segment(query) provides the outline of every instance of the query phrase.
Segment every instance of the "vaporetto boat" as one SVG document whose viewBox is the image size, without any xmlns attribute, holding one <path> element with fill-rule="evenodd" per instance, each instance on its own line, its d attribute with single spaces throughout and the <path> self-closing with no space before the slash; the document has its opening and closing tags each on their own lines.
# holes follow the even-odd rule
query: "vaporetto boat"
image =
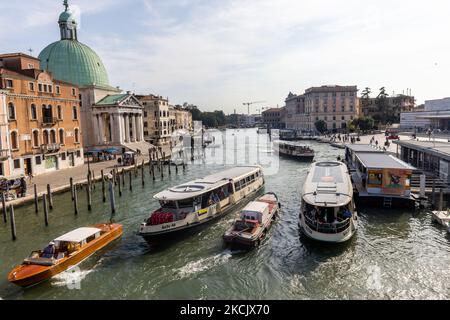
<svg viewBox="0 0 450 320">
<path fill-rule="evenodd" d="M 302 232 L 308 237 L 318 241 L 334 243 L 344 242 L 352 238 L 357 229 L 357 214 L 353 197 L 353 186 L 346 165 L 341 162 L 330 161 L 328 162 L 318 162 L 312 164 L 303 188 L 301 210 L 299 218 L 299 225 Z"/>
<path fill-rule="evenodd" d="M 296 142 L 292 142 L 278 140 L 273 143 L 274 150 L 278 152 L 282 156 L 288 157 L 302 161 L 313 161 L 315 154 L 314 150 L 307 146 Z"/>
<path fill-rule="evenodd" d="M 263 172 L 261 166 L 239 166 L 199 179 L 194 180 L 178 186 L 173 187 L 155 195 L 154 198 L 160 202 L 161 207 L 150 215 L 141 225 L 138 233 L 145 238 L 150 239 L 161 236 L 172 234 L 201 225 L 221 217 L 228 213 L 239 204 L 263 188 L 265 182 Z"/>
</svg>

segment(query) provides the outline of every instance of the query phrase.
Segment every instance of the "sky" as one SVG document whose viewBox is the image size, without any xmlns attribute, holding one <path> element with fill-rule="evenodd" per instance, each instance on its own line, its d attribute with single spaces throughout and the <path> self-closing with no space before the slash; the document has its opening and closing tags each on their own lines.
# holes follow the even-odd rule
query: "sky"
<svg viewBox="0 0 450 320">
<path fill-rule="evenodd" d="M 79 40 L 94 49 L 101 57 L 108 71 L 111 85 L 142 94 L 151 93 L 169 97 L 171 104 L 193 103 L 205 111 L 222 110 L 226 113 L 247 113 L 245 102 L 266 101 L 252 106 L 251 113 L 257 113 L 264 107 L 284 106 L 284 101 L 290 91 L 299 95 L 311 86 L 330 85 L 357 85 L 360 91 L 369 86 L 375 94 L 384 86 L 391 95 L 405 92 L 409 87 L 419 103 L 450 96 L 450 18 L 450 0 L 440 0 L 193 0 L 69 0 L 69 5 L 80 17 Z M 31 47 L 35 56 L 47 45 L 59 39 L 58 15 L 63 11 L 62 0 L 0 0 L 0 52 L 28 52 Z"/>
</svg>

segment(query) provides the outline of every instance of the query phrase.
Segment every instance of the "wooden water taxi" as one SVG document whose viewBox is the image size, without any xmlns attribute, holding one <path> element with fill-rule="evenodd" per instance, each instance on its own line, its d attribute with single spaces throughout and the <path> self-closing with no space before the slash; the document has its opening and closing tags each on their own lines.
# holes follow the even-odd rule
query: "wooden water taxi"
<svg viewBox="0 0 450 320">
<path fill-rule="evenodd" d="M 302 161 L 313 161 L 315 154 L 314 150 L 307 146 L 294 142 L 281 141 L 277 140 L 279 141 L 274 141 L 274 150 L 277 151 L 280 155 Z"/>
<path fill-rule="evenodd" d="M 10 282 L 22 287 L 28 287 L 49 279 L 54 276 L 69 269 L 78 264 L 122 235 L 122 225 L 118 224 L 99 224 L 92 227 L 76 229 L 54 240 L 42 251 L 33 251 L 29 257 L 25 259 L 21 265 L 14 268 L 9 274 L 8 279 Z"/>
<path fill-rule="evenodd" d="M 272 224 L 279 214 L 280 204 L 277 196 L 273 193 L 269 193 L 250 203 L 240 212 L 240 218 L 234 222 L 231 228 L 224 234 L 223 238 L 225 243 L 233 247 L 252 248 L 258 246 L 265 237 Z"/>
<path fill-rule="evenodd" d="M 228 213 L 239 204 L 255 194 L 264 187 L 265 182 L 263 172 L 261 166 L 242 166 L 236 167 L 168 189 L 155 195 L 154 198 L 160 202 L 161 207 L 150 215 L 141 225 L 138 233 L 147 240 L 151 240 L 157 238 L 170 235 L 205 224 L 221 217 Z"/>
<path fill-rule="evenodd" d="M 350 177 L 345 164 L 341 162 L 328 161 L 330 162 L 320 162 L 312 164 L 303 188 L 301 208 L 299 218 L 299 225 L 303 234 L 312 239 L 324 242 L 335 243 L 344 242 L 350 240 L 357 230 L 357 214 L 353 198 L 353 189 Z"/>
</svg>

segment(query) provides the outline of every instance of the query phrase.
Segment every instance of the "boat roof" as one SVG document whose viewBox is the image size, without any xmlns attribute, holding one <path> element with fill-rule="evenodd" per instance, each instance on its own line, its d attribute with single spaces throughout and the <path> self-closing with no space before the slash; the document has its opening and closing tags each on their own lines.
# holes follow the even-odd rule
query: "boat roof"
<svg viewBox="0 0 450 320">
<path fill-rule="evenodd" d="M 376 147 L 373 146 L 368 144 L 355 144 L 353 145 L 347 145 L 346 148 L 354 152 L 374 153 L 382 153 L 385 151 L 376 148 Z"/>
<path fill-rule="evenodd" d="M 329 161 L 324 162 L 318 162 L 312 164 L 303 188 L 302 199 L 312 205 L 332 207 L 337 207 L 345 205 L 349 203 L 353 196 L 353 188 L 349 174 L 346 166 L 343 162 Z"/>
<path fill-rule="evenodd" d="M 243 212 L 248 211 L 263 213 L 269 206 L 269 204 L 264 202 L 254 201 L 255 202 L 251 202 L 242 210 Z"/>
<path fill-rule="evenodd" d="M 94 235 L 99 232 L 101 232 L 101 229 L 95 228 L 88 228 L 84 227 L 86 228 L 80 228 L 72 231 L 64 235 L 63 235 L 53 241 L 63 242 L 67 242 L 78 243 Z"/>
<path fill-rule="evenodd" d="M 415 170 L 415 168 L 399 159 L 398 159 L 391 155 L 384 154 L 384 153 L 380 154 L 366 153 L 357 154 L 357 157 L 366 168 L 385 169 L 396 169 Z"/>
<path fill-rule="evenodd" d="M 299 147 L 309 147 L 306 145 L 298 142 L 286 141 L 277 140 L 273 142 L 276 144 L 282 144 L 290 146 Z"/>
<path fill-rule="evenodd" d="M 227 184 L 232 180 L 237 180 L 241 177 L 261 170 L 261 166 L 237 166 L 205 177 L 203 178 L 194 180 L 165 190 L 155 195 L 154 198 L 158 200 L 170 201 L 174 201 L 192 198 L 208 192 Z"/>
</svg>

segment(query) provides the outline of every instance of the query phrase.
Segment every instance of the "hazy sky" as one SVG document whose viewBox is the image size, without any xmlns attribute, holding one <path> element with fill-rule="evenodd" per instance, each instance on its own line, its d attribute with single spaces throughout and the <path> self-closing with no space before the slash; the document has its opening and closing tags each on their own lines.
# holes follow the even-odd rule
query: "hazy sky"
<svg viewBox="0 0 450 320">
<path fill-rule="evenodd" d="M 282 106 L 289 91 L 301 94 L 307 87 L 329 84 L 358 85 L 360 91 L 367 86 L 376 91 L 384 85 L 392 95 L 410 88 L 420 104 L 425 100 L 450 96 L 450 1 L 446 0 L 340 0 L 190 0 L 68 0 L 74 10 L 81 13 L 79 40 L 93 48 L 102 58 L 108 70 L 111 84 L 126 90 L 134 90 L 139 93 L 152 93 L 168 96 L 173 104 L 187 101 L 208 110 L 221 109 L 230 114 L 235 109 L 246 112 L 243 102 L 265 100 L 268 102 L 253 107 L 252 111 L 265 106 Z M 58 16 L 63 11 L 62 0 L 0 0 L 0 52 L 25 52 L 32 47 L 36 56 L 48 44 L 59 39 Z"/>
</svg>

